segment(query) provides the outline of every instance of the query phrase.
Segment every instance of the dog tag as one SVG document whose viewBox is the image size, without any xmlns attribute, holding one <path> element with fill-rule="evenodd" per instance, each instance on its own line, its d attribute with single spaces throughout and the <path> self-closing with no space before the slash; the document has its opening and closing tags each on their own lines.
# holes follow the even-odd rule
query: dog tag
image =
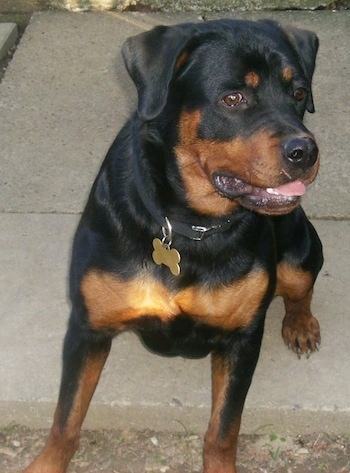
<svg viewBox="0 0 350 473">
<path fill-rule="evenodd" d="M 173 275 L 176 276 L 180 274 L 180 268 L 179 263 L 181 259 L 179 252 L 175 248 L 171 249 L 169 244 L 166 243 L 157 238 L 153 239 L 153 246 L 154 250 L 152 254 L 153 261 L 158 265 L 162 264 L 168 267 Z"/>
</svg>

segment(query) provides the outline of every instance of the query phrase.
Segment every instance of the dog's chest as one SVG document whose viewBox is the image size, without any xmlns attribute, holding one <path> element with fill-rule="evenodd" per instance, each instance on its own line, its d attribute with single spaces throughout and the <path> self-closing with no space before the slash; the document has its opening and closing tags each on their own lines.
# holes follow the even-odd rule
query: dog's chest
<svg viewBox="0 0 350 473">
<path fill-rule="evenodd" d="M 226 330 L 230 330 L 247 326 L 256 314 L 267 291 L 269 282 L 266 271 L 261 270 L 250 273 L 244 277 L 228 285 L 208 289 L 200 286 L 193 286 L 174 292 L 167 289 L 163 284 L 148 276 L 125 281 L 111 274 L 95 271 L 89 272 L 83 279 L 81 288 L 88 314 L 89 322 L 94 329 L 103 329 L 122 330 L 140 322 L 143 317 L 157 317 L 163 322 L 168 322 L 180 315 L 186 315 L 201 323 Z"/>
</svg>

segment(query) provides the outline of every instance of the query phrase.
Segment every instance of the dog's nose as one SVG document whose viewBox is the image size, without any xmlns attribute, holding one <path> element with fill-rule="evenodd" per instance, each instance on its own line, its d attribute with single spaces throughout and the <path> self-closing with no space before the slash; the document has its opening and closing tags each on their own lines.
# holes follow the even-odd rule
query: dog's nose
<svg viewBox="0 0 350 473">
<path fill-rule="evenodd" d="M 318 155 L 318 148 L 314 140 L 310 137 L 294 137 L 288 139 L 282 143 L 282 149 L 283 157 L 291 162 L 296 165 L 306 169 L 314 165 L 317 159 Z"/>
</svg>

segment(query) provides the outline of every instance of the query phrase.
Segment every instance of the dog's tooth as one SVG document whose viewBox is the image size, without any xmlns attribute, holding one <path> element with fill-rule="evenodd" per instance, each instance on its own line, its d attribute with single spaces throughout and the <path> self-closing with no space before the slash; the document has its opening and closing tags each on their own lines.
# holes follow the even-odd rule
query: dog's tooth
<svg viewBox="0 0 350 473">
<path fill-rule="evenodd" d="M 275 195 L 279 195 L 278 191 L 277 191 L 273 188 L 267 188 L 266 191 L 267 193 Z"/>
</svg>

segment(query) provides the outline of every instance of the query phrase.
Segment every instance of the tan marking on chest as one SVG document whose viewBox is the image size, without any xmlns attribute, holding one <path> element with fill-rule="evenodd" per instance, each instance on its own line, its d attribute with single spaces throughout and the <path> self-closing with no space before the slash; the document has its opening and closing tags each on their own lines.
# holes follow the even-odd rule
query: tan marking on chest
<svg viewBox="0 0 350 473">
<path fill-rule="evenodd" d="M 170 292 L 160 283 L 149 277 L 138 278 L 130 281 L 123 281 L 112 275 L 96 271 L 92 271 L 84 277 L 81 288 L 91 325 L 96 329 L 107 328 L 122 330 L 131 325 L 133 320 L 146 316 L 154 316 L 159 318 L 164 322 L 170 321 L 178 315 L 185 314 L 203 323 L 216 327 L 230 330 L 248 325 L 257 312 L 268 287 L 268 275 L 262 271 L 254 272 L 228 286 L 220 286 L 214 289 L 207 289 L 195 286 L 176 292 Z"/>
<path fill-rule="evenodd" d="M 164 286 L 149 278 L 140 278 L 128 281 L 121 280 L 107 273 L 92 271 L 84 277 L 81 288 L 85 301 L 86 306 L 88 310 L 90 323 L 96 328 L 110 327 L 118 330 L 126 327 L 130 321 L 141 316 L 157 316 L 165 321 L 175 316 L 178 312 L 178 307 L 176 303 Z"/>
<path fill-rule="evenodd" d="M 264 271 L 251 272 L 246 276 L 230 285 L 226 286 L 222 286 L 218 289 L 212 289 L 206 290 L 202 288 L 190 287 L 181 292 L 177 298 L 179 304 L 183 312 L 191 314 L 195 318 L 204 323 L 209 325 L 213 325 L 225 329 L 232 329 L 247 326 L 255 316 L 266 293 L 268 285 L 268 276 Z"/>
</svg>

